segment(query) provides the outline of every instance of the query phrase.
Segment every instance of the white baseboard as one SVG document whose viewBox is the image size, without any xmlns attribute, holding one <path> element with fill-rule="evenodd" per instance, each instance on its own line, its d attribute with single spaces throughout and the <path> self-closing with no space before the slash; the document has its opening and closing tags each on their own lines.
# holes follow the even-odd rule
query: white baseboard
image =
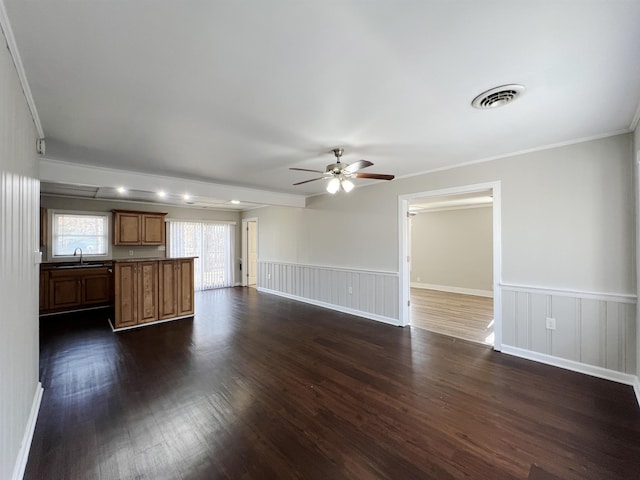
<svg viewBox="0 0 640 480">
<path fill-rule="evenodd" d="M 587 364 L 540 353 L 503 344 L 501 352 L 511 355 L 562 368 L 627 385 L 633 385 L 635 389 L 639 379 L 634 375 L 629 374 Z"/>
<path fill-rule="evenodd" d="M 639 407 L 640 405 L 640 378 L 636 376 L 635 380 L 633 384 L 634 390 Z"/>
<path fill-rule="evenodd" d="M 400 326 L 400 321 L 396 319 L 354 309 L 333 304 L 323 302 L 307 298 L 289 294 L 261 287 L 257 287 L 258 291 L 283 297 L 290 299 L 341 312 L 377 321 L 396 326 Z"/>
<path fill-rule="evenodd" d="M 27 423 L 23 439 L 16 461 L 12 478 L 14 480 L 22 480 L 23 478 L 27 463 L 37 420 L 43 393 L 43 388 L 40 382 L 38 382 L 36 388 L 29 417 Z"/>
<path fill-rule="evenodd" d="M 493 291 L 489 290 L 470 289 L 468 288 L 450 286 L 442 285 L 428 284 L 415 282 L 410 283 L 411 288 L 427 289 L 432 290 L 463 294 L 477 296 L 493 298 Z"/>
</svg>

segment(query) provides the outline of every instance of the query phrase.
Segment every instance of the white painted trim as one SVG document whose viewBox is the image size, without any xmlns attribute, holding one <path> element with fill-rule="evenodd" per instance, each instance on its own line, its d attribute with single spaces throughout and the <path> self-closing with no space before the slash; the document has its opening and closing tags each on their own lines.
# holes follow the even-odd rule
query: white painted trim
<svg viewBox="0 0 640 480">
<path fill-rule="evenodd" d="M 248 217 L 246 218 L 242 218 L 241 247 L 242 251 L 241 256 L 243 269 L 241 272 L 241 286 L 248 286 L 248 276 L 245 275 L 248 262 L 248 236 L 247 234 L 248 222 L 256 222 L 256 248 L 257 252 L 256 267 L 260 264 L 259 253 L 259 230 L 258 217 Z M 256 276 L 256 286 L 258 281 Z"/>
<path fill-rule="evenodd" d="M 12 480 L 22 480 L 23 478 L 26 467 L 34 433 L 43 394 L 43 388 L 40 382 L 38 382 L 36 388 L 29 417 L 27 423 L 23 439 L 16 461 L 12 477 Z"/>
<path fill-rule="evenodd" d="M 502 353 L 565 369 L 616 382 L 627 385 L 634 385 L 637 381 L 637 376 L 583 363 L 557 357 L 507 345 L 502 345 Z"/>
<path fill-rule="evenodd" d="M 492 222 L 493 228 L 493 268 L 494 290 L 493 300 L 494 318 L 494 349 L 500 352 L 502 339 L 502 295 L 499 286 L 502 278 L 501 213 L 501 181 L 493 181 L 477 184 L 467 185 L 401 195 L 398 196 L 398 234 L 399 242 L 398 254 L 399 276 L 399 317 L 400 325 L 407 325 L 410 321 L 410 313 L 408 303 L 410 296 L 410 274 L 407 259 L 409 254 L 408 213 L 408 205 L 410 200 L 418 198 L 444 196 L 488 190 L 492 190 L 493 196 Z"/>
<path fill-rule="evenodd" d="M 547 145 L 534 148 L 521 150 L 494 156 L 477 159 L 448 166 L 439 167 L 416 173 L 413 173 L 401 176 L 396 176 L 395 179 L 398 180 L 445 171 L 468 166 L 521 155 L 557 148 L 615 136 L 630 133 L 633 129 L 623 129 L 601 134 Z M 362 185 L 361 188 L 373 185 L 377 185 L 377 182 L 370 185 Z"/>
<path fill-rule="evenodd" d="M 377 270 L 365 270 L 356 268 L 319 265 L 296 263 L 276 261 L 265 260 L 261 260 L 257 263 L 262 264 L 267 264 L 267 263 L 300 267 L 312 268 L 324 270 L 336 271 L 353 272 L 369 274 L 379 274 L 391 276 L 399 276 L 398 272 L 385 271 Z"/>
<path fill-rule="evenodd" d="M 8 49 L 13 60 L 14 64 L 24 95 L 32 116 L 33 121 L 37 131 L 39 138 L 44 138 L 45 136 L 36 106 L 28 81 L 14 35 L 3 0 L 0 0 L 0 26 L 4 34 L 7 44 Z M 36 151 L 36 145 L 33 145 L 33 150 Z"/>
<path fill-rule="evenodd" d="M 489 290 L 470 289 L 468 288 L 451 286 L 430 284 L 415 282 L 411 282 L 409 287 L 413 288 L 433 290 L 468 295 L 486 297 L 493 298 L 493 291 Z"/>
<path fill-rule="evenodd" d="M 628 304 L 637 304 L 637 296 L 629 294 L 617 294 L 598 292 L 590 292 L 575 290 L 564 290 L 552 289 L 544 287 L 507 284 L 499 284 L 500 289 L 516 292 L 546 295 L 567 297 L 605 301 L 609 301 Z"/>
<path fill-rule="evenodd" d="M 639 377 L 636 376 L 633 385 L 634 390 L 639 407 L 640 405 L 640 381 Z"/>
<path fill-rule="evenodd" d="M 388 317 L 345 307 L 315 300 L 265 288 L 263 287 L 257 287 L 257 290 L 264 293 L 275 295 L 294 300 L 333 310 L 373 320 L 395 326 L 402 326 L 398 320 Z"/>
<path fill-rule="evenodd" d="M 139 324 L 127 327 L 115 328 L 114 327 L 111 321 L 111 318 L 108 318 L 108 322 L 113 332 L 118 332 L 128 330 L 135 329 L 143 327 L 165 323 L 186 318 L 191 318 L 195 316 L 195 314 L 189 314 L 191 315 L 186 315 L 172 318 Z"/>
</svg>

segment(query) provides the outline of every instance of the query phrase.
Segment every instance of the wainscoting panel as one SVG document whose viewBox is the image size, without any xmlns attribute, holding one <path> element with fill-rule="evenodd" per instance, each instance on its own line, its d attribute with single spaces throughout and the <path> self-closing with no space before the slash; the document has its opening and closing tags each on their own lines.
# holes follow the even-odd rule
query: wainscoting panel
<svg viewBox="0 0 640 480">
<path fill-rule="evenodd" d="M 636 299 L 632 296 L 559 291 L 529 287 L 502 285 L 503 312 L 503 344 L 525 350 L 618 372 L 635 375 L 636 369 L 636 350 L 635 346 L 636 330 L 635 321 Z M 546 328 L 546 318 L 555 318 L 556 330 Z"/>
<path fill-rule="evenodd" d="M 258 265 L 258 288 L 313 303 L 320 304 L 374 319 L 397 324 L 399 316 L 398 306 L 399 284 L 397 273 L 369 271 L 343 268 L 260 261 Z"/>
</svg>

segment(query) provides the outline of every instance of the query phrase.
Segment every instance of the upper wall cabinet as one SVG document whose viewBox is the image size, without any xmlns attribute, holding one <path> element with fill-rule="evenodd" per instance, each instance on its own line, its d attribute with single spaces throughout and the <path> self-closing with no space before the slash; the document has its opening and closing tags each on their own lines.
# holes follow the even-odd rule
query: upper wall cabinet
<svg viewBox="0 0 640 480">
<path fill-rule="evenodd" d="M 164 219 L 166 213 L 147 212 L 116 210 L 113 210 L 114 216 L 114 245 L 165 245 L 165 224 Z"/>
</svg>

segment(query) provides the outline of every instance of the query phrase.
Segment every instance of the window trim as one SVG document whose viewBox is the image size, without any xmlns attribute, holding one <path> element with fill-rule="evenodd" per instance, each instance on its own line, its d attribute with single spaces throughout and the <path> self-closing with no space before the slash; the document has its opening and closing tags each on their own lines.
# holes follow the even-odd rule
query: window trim
<svg viewBox="0 0 640 480">
<path fill-rule="evenodd" d="M 87 254 L 83 253 L 83 258 L 87 260 L 112 260 L 112 244 L 111 240 L 112 224 L 112 216 L 110 212 L 98 211 L 85 211 L 58 209 L 49 209 L 47 213 L 47 221 L 49 227 L 47 233 L 47 262 L 60 262 L 79 261 L 79 256 L 54 256 L 53 249 L 54 225 L 54 219 L 55 215 L 77 215 L 107 217 L 107 230 L 106 234 L 107 240 L 106 244 L 107 248 L 107 253 L 103 255 L 91 254 Z"/>
</svg>

